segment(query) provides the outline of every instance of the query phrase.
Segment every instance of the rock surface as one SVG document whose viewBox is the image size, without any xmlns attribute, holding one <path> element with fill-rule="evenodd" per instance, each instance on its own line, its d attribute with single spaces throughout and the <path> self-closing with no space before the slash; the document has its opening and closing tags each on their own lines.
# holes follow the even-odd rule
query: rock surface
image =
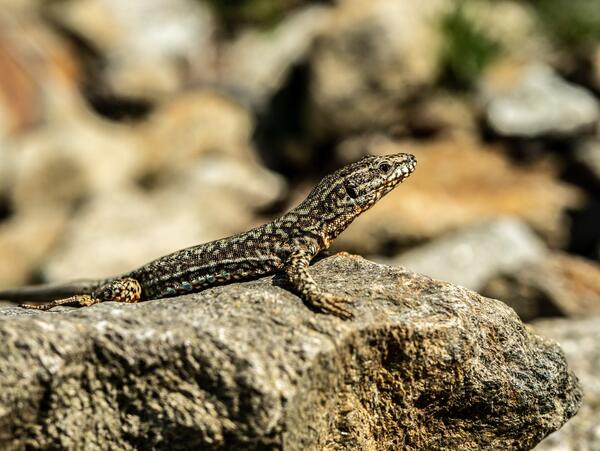
<svg viewBox="0 0 600 451">
<path fill-rule="evenodd" d="M 585 395 L 580 411 L 561 430 L 552 434 L 535 447 L 535 451 L 559 451 L 564 450 L 593 451 L 600 449 L 600 316 L 593 316 L 583 319 L 557 319 L 537 321 L 533 324 L 536 330 L 542 335 L 557 341 L 563 349 L 569 364 L 580 380 Z"/>
<path fill-rule="evenodd" d="M 182 298 L 131 305 L 105 304 L 82 310 L 60 309 L 50 313 L 29 312 L 13 308 L 0 308 L 0 448 L 9 449 L 83 448 L 88 449 L 392 449 L 528 449 L 576 413 L 582 394 L 557 345 L 534 335 L 506 305 L 451 285 L 358 258 L 337 256 L 318 263 L 310 270 L 325 290 L 351 297 L 355 303 L 356 320 L 346 322 L 311 312 L 273 278 L 212 289 Z"/>
</svg>

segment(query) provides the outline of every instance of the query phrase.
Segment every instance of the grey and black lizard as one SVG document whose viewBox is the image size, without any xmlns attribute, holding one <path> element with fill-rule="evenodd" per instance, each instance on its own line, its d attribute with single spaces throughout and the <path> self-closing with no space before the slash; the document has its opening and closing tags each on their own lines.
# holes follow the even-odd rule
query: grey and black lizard
<svg viewBox="0 0 600 451">
<path fill-rule="evenodd" d="M 386 156 L 368 156 L 325 177 L 298 206 L 274 221 L 240 234 L 180 250 L 157 259 L 133 271 L 113 278 L 78 282 L 57 286 L 41 285 L 0 292 L 0 299 L 27 302 L 43 300 L 52 302 L 39 305 L 22 304 L 20 307 L 47 310 L 58 305 L 88 306 L 98 303 L 112 301 L 130 303 L 153 299 L 165 298 L 198 291 L 214 286 L 271 274 L 281 271 L 287 276 L 293 290 L 307 305 L 320 312 L 332 314 L 345 319 L 353 317 L 344 299 L 322 291 L 309 274 L 309 263 L 318 252 L 328 248 L 331 242 L 355 219 L 410 175 L 415 170 L 416 160 L 413 155 L 400 153 Z"/>
</svg>

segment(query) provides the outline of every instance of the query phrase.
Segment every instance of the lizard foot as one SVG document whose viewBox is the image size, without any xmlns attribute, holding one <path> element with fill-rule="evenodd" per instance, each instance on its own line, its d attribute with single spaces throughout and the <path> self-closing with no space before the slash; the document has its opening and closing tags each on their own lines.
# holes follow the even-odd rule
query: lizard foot
<svg viewBox="0 0 600 451">
<path fill-rule="evenodd" d="M 57 306 L 72 306 L 81 307 L 93 305 L 102 301 L 89 295 L 78 295 L 63 299 L 59 299 L 45 304 L 20 304 L 19 307 L 27 309 L 33 309 L 46 311 L 51 309 Z"/>
<path fill-rule="evenodd" d="M 351 302 L 344 298 L 327 293 L 323 293 L 317 298 L 310 301 L 309 304 L 319 312 L 327 314 L 331 314 L 342 319 L 347 320 L 354 318 L 354 315 L 346 306 L 351 304 Z"/>
</svg>

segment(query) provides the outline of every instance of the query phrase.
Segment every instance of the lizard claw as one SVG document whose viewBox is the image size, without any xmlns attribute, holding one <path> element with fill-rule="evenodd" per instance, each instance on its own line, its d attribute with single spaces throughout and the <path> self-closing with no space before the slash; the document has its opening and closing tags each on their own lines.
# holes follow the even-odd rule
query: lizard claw
<svg viewBox="0 0 600 451">
<path fill-rule="evenodd" d="M 339 318 L 346 320 L 354 318 L 354 314 L 345 306 L 353 304 L 347 299 L 336 296 L 329 293 L 325 293 L 311 303 L 313 307 L 322 313 L 331 314 Z"/>
</svg>

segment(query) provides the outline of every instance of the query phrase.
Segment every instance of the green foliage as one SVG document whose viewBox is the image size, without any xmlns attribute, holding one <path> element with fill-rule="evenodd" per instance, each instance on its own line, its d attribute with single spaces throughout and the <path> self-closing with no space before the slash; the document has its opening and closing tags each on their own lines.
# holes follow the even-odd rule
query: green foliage
<svg viewBox="0 0 600 451">
<path fill-rule="evenodd" d="M 600 0 L 534 0 L 533 4 L 539 16 L 549 35 L 559 44 L 569 50 L 580 54 L 589 52 L 596 45 L 600 42 Z"/>
<path fill-rule="evenodd" d="M 228 31 L 233 31 L 241 25 L 250 24 L 262 27 L 269 27 L 275 25 L 284 16 L 287 11 L 301 3 L 300 0 L 207 0 L 219 17 Z"/>
<path fill-rule="evenodd" d="M 466 15 L 462 1 L 457 1 L 454 7 L 443 19 L 441 24 L 444 47 L 441 64 L 441 74 L 442 82 L 454 88 L 465 89 L 470 87 L 476 82 L 484 68 L 495 59 L 501 49 L 500 44 L 490 37 Z"/>
</svg>

